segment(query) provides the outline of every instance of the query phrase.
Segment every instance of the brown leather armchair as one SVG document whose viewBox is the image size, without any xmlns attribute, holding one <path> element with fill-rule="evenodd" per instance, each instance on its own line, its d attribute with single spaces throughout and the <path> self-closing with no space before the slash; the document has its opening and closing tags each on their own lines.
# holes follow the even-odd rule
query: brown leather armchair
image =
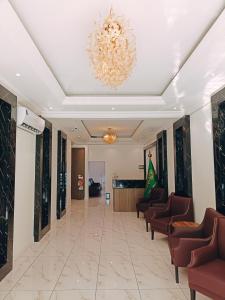
<svg viewBox="0 0 225 300">
<path fill-rule="evenodd" d="M 225 235 L 225 218 L 223 217 L 221 218 L 215 219 L 215 224 L 212 239 L 210 243 L 206 246 L 192 251 L 191 257 L 191 261 L 188 270 L 188 278 L 191 295 L 191 300 L 196 300 L 196 291 L 215 300 L 225 300 Z"/>
<path fill-rule="evenodd" d="M 166 208 L 165 208 L 160 211 L 155 211 L 152 217 L 150 222 L 151 224 L 151 230 L 152 240 L 154 240 L 154 231 L 159 232 L 164 234 L 167 235 L 171 232 L 172 227 L 172 223 L 176 221 L 193 221 L 194 218 L 193 213 L 193 202 L 192 198 L 188 197 L 179 196 L 174 194 L 171 194 L 169 198 L 168 204 Z"/>
<path fill-rule="evenodd" d="M 171 197 L 175 194 L 173 193 L 171 193 L 169 197 L 167 202 L 157 203 L 153 203 L 151 207 L 150 207 L 144 212 L 144 216 L 146 224 L 146 230 L 148 233 L 149 225 L 151 223 L 151 219 L 152 219 L 155 213 L 155 212 L 159 212 L 165 210 L 165 209 L 167 206 Z"/>
<path fill-rule="evenodd" d="M 166 202 L 166 192 L 164 188 L 156 187 L 157 188 L 153 188 L 151 191 L 149 198 L 140 198 L 137 204 L 136 203 L 137 216 L 139 219 L 139 211 L 144 212 L 150 207 L 154 204 L 157 203 L 162 203 Z"/>
<path fill-rule="evenodd" d="M 208 245 L 211 240 L 213 231 L 214 223 L 215 218 L 224 217 L 215 210 L 211 208 L 207 208 L 205 212 L 204 218 L 201 224 L 196 228 L 191 228 L 183 229 L 175 228 L 173 232 L 169 236 L 168 243 L 171 255 L 171 261 L 175 267 L 175 272 L 176 282 L 179 283 L 178 267 L 186 267 L 190 263 L 191 257 L 191 251 L 198 248 Z"/>
</svg>

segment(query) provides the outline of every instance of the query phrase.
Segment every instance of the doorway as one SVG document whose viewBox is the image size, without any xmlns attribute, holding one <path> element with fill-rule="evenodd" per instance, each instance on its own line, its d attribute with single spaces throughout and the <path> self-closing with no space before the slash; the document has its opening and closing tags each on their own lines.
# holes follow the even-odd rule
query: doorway
<svg viewBox="0 0 225 300">
<path fill-rule="evenodd" d="M 89 198 L 97 197 L 101 197 L 105 192 L 105 162 L 103 161 L 89 161 L 88 164 L 89 184 Z"/>
</svg>

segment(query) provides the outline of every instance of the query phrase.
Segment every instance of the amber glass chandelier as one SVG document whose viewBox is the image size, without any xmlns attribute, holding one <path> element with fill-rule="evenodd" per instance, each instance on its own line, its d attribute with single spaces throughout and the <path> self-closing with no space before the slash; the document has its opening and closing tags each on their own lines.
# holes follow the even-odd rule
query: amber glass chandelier
<svg viewBox="0 0 225 300">
<path fill-rule="evenodd" d="M 117 138 L 117 136 L 115 132 L 110 128 L 108 128 L 108 130 L 106 134 L 104 134 L 103 138 L 104 142 L 108 144 L 112 144 L 116 142 Z"/>
<path fill-rule="evenodd" d="M 89 39 L 89 46 L 88 51 L 90 59 L 95 75 L 97 79 L 102 81 L 106 85 L 115 88 L 121 85 L 129 76 L 133 68 L 136 57 L 136 52 L 135 39 L 132 31 L 126 23 L 123 17 L 116 16 L 111 8 L 109 15 L 105 19 L 102 24 L 96 24 L 96 28 L 90 36 Z"/>
</svg>

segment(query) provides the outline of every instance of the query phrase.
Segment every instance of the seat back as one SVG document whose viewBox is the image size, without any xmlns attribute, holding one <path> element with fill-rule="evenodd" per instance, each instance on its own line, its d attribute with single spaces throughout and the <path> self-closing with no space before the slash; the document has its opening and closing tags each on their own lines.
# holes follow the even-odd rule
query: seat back
<svg viewBox="0 0 225 300">
<path fill-rule="evenodd" d="M 225 217 L 223 217 L 218 219 L 218 224 L 217 239 L 218 253 L 220 258 L 224 260 L 225 260 Z"/>
<path fill-rule="evenodd" d="M 215 210 L 216 209 L 211 208 L 207 208 L 205 214 L 202 224 L 203 233 L 204 237 L 208 237 L 212 235 L 213 231 L 214 222 L 215 218 L 223 217 L 224 216 Z"/>
<path fill-rule="evenodd" d="M 177 215 L 184 214 L 188 209 L 193 211 L 193 204 L 192 199 L 191 197 L 187 197 L 179 196 L 174 194 L 171 200 L 170 209 L 170 215 L 173 216 Z"/>
<path fill-rule="evenodd" d="M 149 199 L 150 201 L 153 200 L 151 201 L 155 200 L 159 200 L 159 202 L 165 202 L 166 200 L 166 193 L 164 188 L 156 187 L 152 189 L 150 195 Z"/>
</svg>

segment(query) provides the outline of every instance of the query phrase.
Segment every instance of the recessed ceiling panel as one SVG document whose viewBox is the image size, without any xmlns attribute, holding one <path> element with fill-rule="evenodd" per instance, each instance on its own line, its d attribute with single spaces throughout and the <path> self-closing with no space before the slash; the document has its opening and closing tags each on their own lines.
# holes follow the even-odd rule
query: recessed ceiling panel
<svg viewBox="0 0 225 300">
<path fill-rule="evenodd" d="M 143 122 L 140 120 L 82 120 L 84 126 L 88 132 L 90 136 L 100 137 L 104 136 L 102 135 L 107 132 L 108 128 L 112 128 L 116 133 L 118 137 L 132 137 L 133 135 L 141 124 Z"/>
<path fill-rule="evenodd" d="M 63 1 L 47 0 L 32 1 L 24 0 L 10 0 L 12 5 L 55 76 L 67 95 L 157 95 L 161 93 L 182 65 L 219 13 L 224 4 L 224 0 L 175 0 L 171 1 L 165 0 L 123 0 L 85 0 L 81 1 L 67 0 Z M 136 37 L 137 55 L 137 61 L 132 74 L 122 87 L 115 89 L 107 88 L 94 78 L 87 53 L 88 37 L 94 27 L 94 21 L 107 15 L 111 6 L 113 7 L 115 12 L 128 19 Z"/>
</svg>

